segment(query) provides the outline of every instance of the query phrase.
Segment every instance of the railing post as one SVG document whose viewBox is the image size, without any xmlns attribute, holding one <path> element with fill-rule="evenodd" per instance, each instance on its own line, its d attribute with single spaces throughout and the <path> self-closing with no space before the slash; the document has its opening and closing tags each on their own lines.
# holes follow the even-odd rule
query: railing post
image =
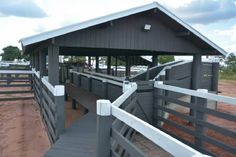
<svg viewBox="0 0 236 157">
<path fill-rule="evenodd" d="M 96 153 L 96 157 L 110 157 L 111 155 L 111 144 L 110 140 L 111 132 L 112 121 L 111 110 L 111 102 L 108 100 L 97 100 L 97 134 Z"/>
<path fill-rule="evenodd" d="M 91 92 L 92 92 L 92 77 L 88 77 L 88 91 Z"/>
<path fill-rule="evenodd" d="M 56 133 L 56 138 L 58 139 L 60 134 L 64 131 L 65 121 L 64 104 L 64 86 L 60 85 L 56 85 L 55 88 L 54 98 L 56 107 L 55 119 Z"/>
<path fill-rule="evenodd" d="M 158 98 L 157 94 L 158 95 L 164 95 L 164 90 L 156 88 L 154 88 L 155 92 L 154 90 L 154 98 L 153 113 L 153 120 L 154 126 L 161 127 L 161 123 L 162 125 L 161 121 L 157 118 L 160 117 L 164 116 L 163 115 L 163 111 L 160 108 L 159 106 L 163 106 L 164 104 L 162 99 Z M 155 84 L 163 84 L 163 81 L 155 81 Z"/>
<path fill-rule="evenodd" d="M 196 105 L 197 105 L 202 108 L 206 108 L 207 106 L 207 99 L 203 98 L 201 98 L 197 97 L 196 100 Z M 205 121 L 206 119 L 206 115 L 205 117 L 204 111 L 200 111 L 198 110 L 194 113 L 196 113 L 196 117 L 194 117 L 198 120 Z M 204 134 L 204 126 L 201 125 L 197 123 L 195 123 L 195 130 L 197 134 L 202 134 L 200 135 Z M 201 147 L 203 146 L 203 142 L 201 138 L 195 137 L 195 142 L 196 146 Z M 199 89 L 196 91 L 204 93 L 208 93 L 208 90 L 206 89 Z"/>
<path fill-rule="evenodd" d="M 106 99 L 107 99 L 108 95 L 108 88 L 107 81 L 105 80 L 102 81 L 103 85 L 103 98 Z"/>
<path fill-rule="evenodd" d="M 122 92 L 124 93 L 131 88 L 132 88 L 132 84 L 128 81 L 124 81 L 123 83 Z"/>
<path fill-rule="evenodd" d="M 78 74 L 78 87 L 81 87 L 81 74 Z"/>
<path fill-rule="evenodd" d="M 212 91 L 216 91 L 214 92 L 218 93 L 218 86 L 219 72 L 219 63 L 215 62 L 216 63 L 212 63 Z"/>
</svg>

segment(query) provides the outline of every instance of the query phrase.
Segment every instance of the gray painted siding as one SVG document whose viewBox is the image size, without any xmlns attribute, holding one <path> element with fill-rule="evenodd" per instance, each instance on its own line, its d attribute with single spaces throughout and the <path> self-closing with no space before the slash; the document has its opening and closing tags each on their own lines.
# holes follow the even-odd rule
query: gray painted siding
<svg viewBox="0 0 236 157">
<path fill-rule="evenodd" d="M 122 87 L 120 86 L 114 85 L 109 83 L 107 84 L 108 90 L 108 98 L 111 102 L 115 101 L 118 97 L 122 95 Z"/>
<path fill-rule="evenodd" d="M 176 33 L 167 26 L 160 21 L 154 14 L 147 13 L 145 14 L 138 14 L 134 15 L 124 18 L 113 21 L 113 25 L 111 27 L 107 22 L 107 26 L 103 28 L 99 26 L 95 26 L 82 30 L 78 31 L 62 36 L 55 38 L 55 42 L 57 45 L 69 47 L 78 47 L 101 48 L 128 49 L 140 50 L 163 51 L 168 52 L 191 53 L 196 53 L 201 51 L 190 42 L 180 37 L 176 37 Z M 151 31 L 145 32 L 142 30 L 145 24 L 151 24 L 152 26 Z"/>
<path fill-rule="evenodd" d="M 86 90 L 89 91 L 89 81 L 87 77 L 81 76 L 81 87 Z"/>
<path fill-rule="evenodd" d="M 93 79 L 92 79 L 91 83 L 92 81 L 92 88 L 91 86 L 92 92 L 92 93 L 102 98 L 104 97 L 103 82 L 99 80 Z"/>
</svg>

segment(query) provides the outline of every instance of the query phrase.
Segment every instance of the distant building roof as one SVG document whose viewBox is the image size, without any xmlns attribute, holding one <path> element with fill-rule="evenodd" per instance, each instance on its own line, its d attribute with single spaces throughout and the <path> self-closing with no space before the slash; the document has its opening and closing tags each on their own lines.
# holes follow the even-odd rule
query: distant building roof
<svg viewBox="0 0 236 157">
<path fill-rule="evenodd" d="M 175 21 L 177 23 L 181 25 L 189 31 L 199 38 L 204 42 L 213 48 L 220 53 L 226 56 L 227 52 L 207 38 L 189 25 L 184 22 L 179 18 L 162 6 L 158 3 L 157 2 L 153 2 L 153 3 L 134 8 L 116 13 L 101 17 L 83 22 L 64 27 L 32 36 L 21 39 L 20 41 L 23 47 L 43 41 L 66 34 L 83 29 L 100 24 L 114 20 L 125 17 L 135 14 L 143 12 L 148 10 L 157 8 L 159 10 Z"/>
</svg>

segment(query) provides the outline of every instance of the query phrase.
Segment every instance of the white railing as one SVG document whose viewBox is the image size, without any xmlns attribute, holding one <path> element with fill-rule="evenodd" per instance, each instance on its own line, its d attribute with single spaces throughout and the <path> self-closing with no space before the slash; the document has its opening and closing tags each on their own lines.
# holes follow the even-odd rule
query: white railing
<svg viewBox="0 0 236 157">
<path fill-rule="evenodd" d="M 117 100 L 112 103 L 110 101 L 106 100 L 98 100 L 97 103 L 97 114 L 101 116 L 107 116 L 112 115 L 118 119 L 134 129 L 147 138 L 174 156 L 179 157 L 184 157 L 182 156 L 191 157 L 201 157 L 206 156 L 185 144 L 181 142 L 160 130 L 133 115 L 119 108 L 120 105 L 125 102 L 126 99 L 137 90 L 137 84 L 132 82 L 130 88 L 125 91 Z"/>
<path fill-rule="evenodd" d="M 0 74 L 33 74 L 34 72 L 30 70 L 0 70 Z"/>
<path fill-rule="evenodd" d="M 166 85 L 162 83 L 164 82 L 160 81 L 156 81 L 154 85 L 155 88 L 166 90 L 173 92 L 175 92 L 179 93 L 193 96 L 207 99 L 212 100 L 219 102 L 222 102 L 227 103 L 232 105 L 236 105 L 236 98 L 232 98 L 232 97 L 225 96 L 209 93 L 200 92 L 196 90 L 187 89 L 174 86 Z"/>
<path fill-rule="evenodd" d="M 109 79 L 103 78 L 88 74 L 84 73 L 71 70 L 70 69 L 70 73 L 76 74 L 79 75 L 84 76 L 88 78 L 93 78 L 97 80 L 101 80 L 99 81 L 110 83 L 118 86 L 122 86 L 124 85 L 120 82 L 114 81 Z"/>
<path fill-rule="evenodd" d="M 54 85 L 56 86 L 51 85 L 48 81 L 48 76 L 43 76 L 41 79 L 42 82 L 47 88 L 54 96 L 63 96 L 65 93 L 65 89 L 64 85 Z M 35 69 L 32 69 L 32 73 L 39 79 L 40 79 L 40 73 L 39 71 L 35 71 Z"/>
</svg>

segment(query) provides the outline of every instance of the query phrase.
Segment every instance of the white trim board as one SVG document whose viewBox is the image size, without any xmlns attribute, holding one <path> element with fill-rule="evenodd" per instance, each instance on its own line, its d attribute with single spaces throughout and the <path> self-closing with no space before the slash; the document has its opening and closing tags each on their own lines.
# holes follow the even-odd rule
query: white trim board
<svg viewBox="0 0 236 157">
<path fill-rule="evenodd" d="M 154 2 L 149 4 L 134 8 L 116 13 L 101 17 L 83 22 L 75 24 L 61 28 L 46 32 L 36 35 L 20 39 L 22 46 L 25 46 L 40 42 L 52 38 L 69 33 L 83 29 L 100 24 L 121 18 L 138 13 L 140 13 L 148 10 L 157 8 L 158 9 L 162 12 L 166 14 L 167 16 L 175 21 L 184 27 L 202 40 L 211 46 L 222 54 L 226 56 L 227 52 L 217 45 L 200 33 L 192 27 L 184 22 L 179 18 L 168 10 L 156 2 Z"/>
</svg>

